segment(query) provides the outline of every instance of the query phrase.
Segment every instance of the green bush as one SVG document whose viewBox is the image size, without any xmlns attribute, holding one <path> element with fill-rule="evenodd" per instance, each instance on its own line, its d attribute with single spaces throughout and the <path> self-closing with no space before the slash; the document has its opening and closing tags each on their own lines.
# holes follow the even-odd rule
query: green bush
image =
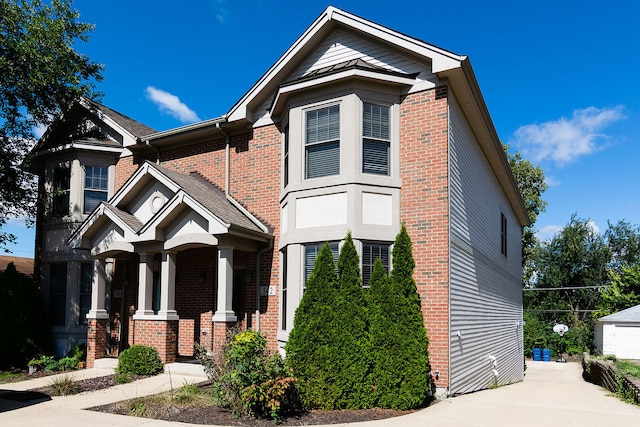
<svg viewBox="0 0 640 427">
<path fill-rule="evenodd" d="M 116 370 L 117 374 L 150 375 L 156 375 L 163 372 L 163 364 L 156 349 L 152 347 L 140 345 L 135 345 L 121 352 L 118 358 L 118 364 Z"/>
<path fill-rule="evenodd" d="M 266 348 L 267 342 L 263 335 L 259 332 L 248 330 L 240 332 L 236 329 L 229 334 L 223 357 L 209 356 L 204 348 L 196 347 L 196 357 L 200 360 L 213 384 L 213 392 L 216 403 L 231 410 L 234 415 L 250 415 L 256 417 L 265 417 L 278 420 L 284 415 L 295 413 L 301 409 L 295 379 L 289 376 L 282 359 L 278 354 L 270 355 Z"/>
</svg>

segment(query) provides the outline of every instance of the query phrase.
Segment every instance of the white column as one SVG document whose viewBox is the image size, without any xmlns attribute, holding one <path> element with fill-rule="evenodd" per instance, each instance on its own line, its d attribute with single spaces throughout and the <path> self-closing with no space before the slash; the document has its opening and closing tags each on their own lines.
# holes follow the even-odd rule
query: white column
<svg viewBox="0 0 640 427">
<path fill-rule="evenodd" d="M 233 293 L 233 247 L 218 247 L 218 273 L 217 296 L 217 307 L 212 319 L 213 322 L 233 322 L 237 321 L 237 317 L 233 311 L 232 307 Z"/>
<path fill-rule="evenodd" d="M 175 310 L 175 287 L 176 265 L 176 254 L 169 252 L 162 252 L 161 272 L 160 276 L 161 280 L 160 309 L 158 315 L 161 319 L 168 320 L 177 320 L 178 316 Z"/>
<path fill-rule="evenodd" d="M 133 319 L 145 316 L 150 316 L 154 314 L 152 306 L 153 288 L 153 254 L 145 253 L 141 253 L 138 270 L 139 275 L 138 296 L 138 308 Z"/>
<path fill-rule="evenodd" d="M 106 259 L 94 259 L 93 262 L 94 265 L 93 272 L 91 302 L 91 308 L 87 315 L 87 319 L 108 319 L 108 314 L 105 308 L 106 282 L 106 271 L 105 267 L 106 263 Z"/>
</svg>

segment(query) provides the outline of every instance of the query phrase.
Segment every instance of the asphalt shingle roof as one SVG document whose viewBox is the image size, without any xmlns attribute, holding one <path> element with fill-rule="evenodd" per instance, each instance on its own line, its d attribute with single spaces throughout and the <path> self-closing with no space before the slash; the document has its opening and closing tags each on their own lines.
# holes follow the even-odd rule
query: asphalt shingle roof
<svg viewBox="0 0 640 427">
<path fill-rule="evenodd" d="M 634 306 L 610 315 L 599 318 L 598 321 L 604 321 L 627 322 L 640 322 L 640 304 L 635 306 Z"/>
</svg>

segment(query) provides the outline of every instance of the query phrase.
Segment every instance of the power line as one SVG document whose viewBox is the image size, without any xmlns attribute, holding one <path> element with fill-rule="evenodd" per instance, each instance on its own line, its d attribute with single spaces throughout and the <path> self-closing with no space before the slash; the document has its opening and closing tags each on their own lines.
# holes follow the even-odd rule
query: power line
<svg viewBox="0 0 640 427">
<path fill-rule="evenodd" d="M 589 286 L 569 287 L 565 287 L 543 288 L 523 288 L 523 291 L 542 291 L 563 290 L 568 290 L 591 289 L 595 289 L 606 288 L 611 286 L 613 285 L 595 285 L 593 286 Z"/>
</svg>

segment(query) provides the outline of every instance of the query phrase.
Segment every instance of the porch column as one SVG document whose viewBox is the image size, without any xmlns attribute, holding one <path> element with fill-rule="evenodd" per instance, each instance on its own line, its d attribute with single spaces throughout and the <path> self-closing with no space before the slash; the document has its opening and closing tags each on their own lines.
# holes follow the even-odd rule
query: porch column
<svg viewBox="0 0 640 427">
<path fill-rule="evenodd" d="M 105 307 L 107 274 L 106 267 L 106 259 L 93 259 L 94 264 L 92 281 L 91 307 L 87 315 L 88 324 L 87 337 L 87 367 L 92 368 L 96 359 L 103 358 L 107 350 L 107 339 L 108 313 Z"/>
<path fill-rule="evenodd" d="M 137 316 L 148 316 L 154 314 L 152 306 L 153 288 L 153 254 L 147 253 L 141 253 L 138 270 L 139 275 L 138 298 L 138 308 L 135 314 Z"/>
<path fill-rule="evenodd" d="M 91 308 L 87 315 L 87 319 L 108 319 L 108 314 L 105 308 L 106 286 L 106 259 L 94 259 L 93 262 L 94 266 L 93 271 L 92 285 L 91 302 Z"/>
<path fill-rule="evenodd" d="M 212 322 L 237 322 L 237 317 L 232 308 L 233 292 L 233 247 L 218 247 L 218 266 L 217 301 L 216 311 L 213 316 Z"/>
<path fill-rule="evenodd" d="M 159 317 L 166 320 L 178 320 L 178 315 L 175 309 L 175 288 L 176 266 L 176 254 L 172 252 L 162 252 L 161 273 L 160 275 L 161 279 L 160 308 L 158 314 Z"/>
</svg>

